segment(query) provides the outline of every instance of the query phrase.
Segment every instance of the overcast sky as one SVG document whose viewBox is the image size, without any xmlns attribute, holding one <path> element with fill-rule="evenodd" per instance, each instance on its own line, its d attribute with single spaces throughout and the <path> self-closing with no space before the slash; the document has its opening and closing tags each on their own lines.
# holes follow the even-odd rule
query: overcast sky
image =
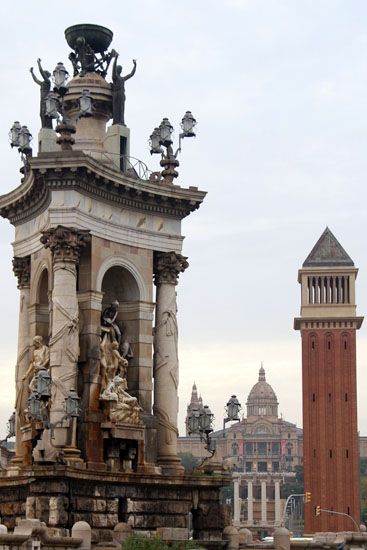
<svg viewBox="0 0 367 550">
<path fill-rule="evenodd" d="M 301 336 L 293 330 L 293 318 L 299 314 L 300 294 L 296 273 L 327 224 L 360 269 L 357 285 L 358 314 L 367 313 L 366 177 L 367 163 L 367 2 L 361 0 L 148 0 L 35 2 L 2 0 L 0 11 L 0 40 L 2 48 L 0 119 L 0 193 L 8 192 L 20 184 L 18 153 L 10 148 L 7 134 L 14 120 L 27 124 L 35 138 L 39 129 L 39 90 L 28 72 L 40 56 L 45 68 L 52 71 L 58 61 L 68 62 L 69 49 L 64 39 L 64 28 L 73 24 L 88 22 L 105 25 L 114 31 L 113 47 L 119 52 L 125 74 L 131 70 L 133 57 L 139 62 L 135 77 L 127 82 L 126 122 L 131 129 L 131 155 L 141 159 L 156 171 L 159 159 L 149 155 L 147 140 L 152 130 L 166 115 L 175 128 L 188 108 L 198 120 L 197 138 L 183 143 L 178 183 L 185 187 L 192 185 L 209 192 L 201 208 L 183 222 L 184 254 L 189 257 L 190 267 L 180 278 L 178 289 L 180 342 L 180 433 L 193 380 L 216 416 L 216 427 L 221 427 L 225 402 L 235 392 L 243 405 L 257 378 L 261 360 L 277 395 L 284 418 L 301 426 Z M 18 292 L 11 268 L 13 229 L 7 220 L 0 220 L 2 321 L 0 335 L 0 369 L 2 381 L 0 397 L 0 436 L 13 409 L 17 334 Z M 358 385 L 360 433 L 367 435 L 367 324 L 358 332 Z"/>
</svg>

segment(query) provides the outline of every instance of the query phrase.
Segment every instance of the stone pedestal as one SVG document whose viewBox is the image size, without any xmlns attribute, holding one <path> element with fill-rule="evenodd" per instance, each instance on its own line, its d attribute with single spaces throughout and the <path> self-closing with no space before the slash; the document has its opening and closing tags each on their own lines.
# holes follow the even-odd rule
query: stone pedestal
<svg viewBox="0 0 367 550">
<path fill-rule="evenodd" d="M 154 268 L 155 272 L 156 296 L 156 322 L 154 338 L 154 404 L 153 411 L 158 421 L 158 462 L 167 473 L 171 473 L 183 470 L 177 455 L 177 443 L 178 431 L 177 427 L 179 370 L 177 349 L 178 339 L 176 293 L 175 285 L 177 284 L 179 273 L 183 272 L 188 265 L 186 258 L 174 252 L 169 253 L 161 253 L 156 255 Z"/>
<path fill-rule="evenodd" d="M 108 156 L 118 169 L 123 172 L 126 172 L 130 167 L 126 157 L 130 157 L 130 129 L 126 126 L 119 124 L 115 124 L 107 128 L 106 135 L 103 146 Z"/>
<path fill-rule="evenodd" d="M 41 128 L 38 134 L 38 153 L 47 153 L 61 150 L 60 146 L 56 143 L 57 138 L 57 134 L 53 129 L 45 128 Z"/>
</svg>

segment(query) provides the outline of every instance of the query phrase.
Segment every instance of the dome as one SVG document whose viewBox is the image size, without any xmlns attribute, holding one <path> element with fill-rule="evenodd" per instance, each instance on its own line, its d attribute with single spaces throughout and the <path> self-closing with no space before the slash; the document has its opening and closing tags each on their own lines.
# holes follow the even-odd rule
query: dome
<svg viewBox="0 0 367 550">
<path fill-rule="evenodd" d="M 247 402 L 247 416 L 274 416 L 278 417 L 278 403 L 276 395 L 270 384 L 266 382 L 265 371 L 262 364 L 259 373 L 258 382 L 254 385 L 249 394 Z"/>
</svg>

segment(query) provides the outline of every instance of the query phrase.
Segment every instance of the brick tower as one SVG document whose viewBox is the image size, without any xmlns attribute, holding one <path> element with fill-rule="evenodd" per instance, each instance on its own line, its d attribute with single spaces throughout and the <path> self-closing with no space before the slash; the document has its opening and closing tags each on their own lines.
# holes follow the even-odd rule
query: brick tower
<svg viewBox="0 0 367 550">
<path fill-rule="evenodd" d="M 329 531 L 354 530 L 353 521 L 347 517 L 323 512 L 316 517 L 316 507 L 350 515 L 358 524 L 360 519 L 359 498 L 357 418 L 356 377 L 356 330 L 360 328 L 363 318 L 356 316 L 355 291 L 355 281 L 358 271 L 352 260 L 327 227 L 298 272 L 298 280 L 301 285 L 301 316 L 295 319 L 294 328 L 301 331 L 302 345 L 303 417 L 304 441 L 304 470 L 305 492 L 311 492 L 311 502 L 305 505 L 305 533 Z"/>
</svg>

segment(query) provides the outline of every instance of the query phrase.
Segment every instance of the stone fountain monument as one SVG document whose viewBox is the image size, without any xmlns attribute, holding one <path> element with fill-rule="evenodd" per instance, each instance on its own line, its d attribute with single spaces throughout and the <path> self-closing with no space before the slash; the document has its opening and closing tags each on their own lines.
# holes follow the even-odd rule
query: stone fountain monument
<svg viewBox="0 0 367 550">
<path fill-rule="evenodd" d="M 38 136 L 38 154 L 32 157 L 28 147 L 21 182 L 15 190 L 0 198 L 0 214 L 15 227 L 13 267 L 20 294 L 18 358 L 16 368 L 16 455 L 0 480 L 0 517 L 11 528 L 17 518 L 37 518 L 56 528 L 70 528 L 77 520 L 90 523 L 95 541 L 109 540 L 111 529 L 123 522 L 135 529 L 153 531 L 161 527 L 187 528 L 189 512 L 193 514 L 194 532 L 199 539 L 218 536 L 228 520 L 219 502 L 219 488 L 228 482 L 226 474 L 186 476 L 177 455 L 178 372 L 176 291 L 179 276 L 189 265 L 182 253 L 181 220 L 200 207 L 206 194 L 195 187 L 185 188 L 172 184 L 178 162 L 172 153 L 160 161 L 167 171 L 152 173 L 130 159 L 129 130 L 125 123 L 125 82 L 135 74 L 136 61 L 130 74 L 122 77 L 116 50 L 108 51 L 113 32 L 97 25 L 76 25 L 65 30 L 74 76 L 68 83 L 64 63 L 58 63 L 52 77 L 37 60 L 41 78 L 32 70 L 32 77 L 40 86 L 40 110 L 42 126 Z M 108 81 L 108 69 L 112 70 L 112 82 Z"/>
</svg>

